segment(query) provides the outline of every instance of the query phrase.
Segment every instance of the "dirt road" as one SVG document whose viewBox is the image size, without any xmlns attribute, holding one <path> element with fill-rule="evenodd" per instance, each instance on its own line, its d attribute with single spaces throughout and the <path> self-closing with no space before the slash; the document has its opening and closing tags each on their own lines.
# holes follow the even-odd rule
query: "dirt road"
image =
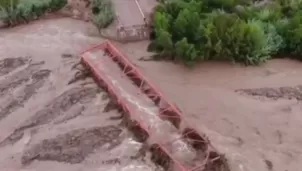
<svg viewBox="0 0 302 171">
<path fill-rule="evenodd" d="M 75 55 L 93 44 L 101 42 L 103 39 L 90 37 L 95 31 L 91 25 L 87 23 L 66 18 L 40 21 L 34 22 L 28 25 L 0 31 L 0 81 L 0 108 L 0 165 L 1 171 L 35 171 L 39 170 L 50 171 L 66 171 L 70 170 L 75 171 L 89 170 L 94 171 L 118 171 L 123 169 L 131 171 L 145 170 L 150 171 L 161 170 L 151 162 L 149 157 L 139 155 L 142 144 L 136 141 L 131 134 L 121 124 L 120 114 L 110 106 L 108 95 L 93 82 L 92 78 L 75 81 L 74 77 L 86 73 L 81 71 L 82 67 L 74 65 L 79 62 L 79 56 Z"/>
</svg>

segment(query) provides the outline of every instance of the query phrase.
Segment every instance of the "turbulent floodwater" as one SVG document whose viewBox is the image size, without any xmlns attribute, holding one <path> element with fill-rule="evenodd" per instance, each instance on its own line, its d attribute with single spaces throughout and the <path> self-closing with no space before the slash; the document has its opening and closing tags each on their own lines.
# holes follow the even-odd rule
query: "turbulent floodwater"
<svg viewBox="0 0 302 171">
<path fill-rule="evenodd" d="M 198 65 L 193 68 L 188 68 L 169 62 L 141 61 L 139 59 L 148 57 L 150 55 L 143 50 L 147 47 L 148 42 L 134 44 L 120 45 L 120 47 L 139 67 L 152 81 L 162 89 L 164 93 L 176 103 L 188 120 L 195 124 L 200 130 L 207 133 L 215 147 L 226 154 L 232 167 L 232 170 L 247 171 L 293 171 L 300 170 L 302 161 L 302 136 L 299 132 L 302 126 L 302 106 L 301 99 L 302 91 L 301 87 L 302 83 L 301 75 L 302 71 L 302 63 L 298 61 L 283 59 L 270 60 L 267 64 L 257 67 L 248 67 L 226 63 L 212 62 L 208 62 Z"/>
<path fill-rule="evenodd" d="M 129 168 L 134 164 L 141 170 L 148 170 L 153 171 L 158 169 L 147 159 L 143 160 L 139 159 L 130 160 L 131 156 L 138 152 L 141 144 L 133 141 L 125 129 L 118 125 L 119 120 L 110 120 L 110 117 L 118 115 L 116 111 L 103 112 L 108 100 L 104 97 L 105 93 L 95 85 L 91 78 L 68 85 L 77 71 L 70 69 L 78 60 L 77 54 L 91 45 L 102 41 L 101 39 L 88 36 L 96 31 L 87 23 L 64 18 L 40 21 L 8 30 L 0 30 L 0 92 L 1 96 L 0 127 L 0 165 L 5 171 L 36 170 L 78 170 L 89 169 L 94 171 L 114 169 Z M 208 62 L 190 69 L 169 62 L 141 61 L 137 59 L 150 55 L 144 50 L 149 42 L 118 45 L 154 83 L 160 87 L 167 96 L 178 105 L 188 120 L 203 132 L 207 133 L 213 144 L 216 148 L 227 155 L 233 171 L 295 171 L 300 170 L 302 161 L 302 135 L 298 133 L 302 126 L 301 103 L 302 68 L 300 62 L 283 59 L 273 60 L 260 67 L 246 67 L 224 63 Z M 88 146 L 85 151 L 80 148 L 84 139 L 89 139 Z M 92 146 L 96 149 L 88 148 Z"/>
<path fill-rule="evenodd" d="M 133 136 L 121 124 L 120 115 L 116 110 L 107 107 L 110 101 L 106 92 L 97 86 L 91 78 L 83 78 L 76 81 L 76 76 L 83 74 L 81 66 L 77 64 L 80 58 L 77 54 L 92 45 L 104 40 L 87 36 L 96 30 L 88 23 L 65 18 L 40 21 L 7 30 L 0 30 L 0 107 L 0 166 L 2 171 L 34 171 L 38 170 L 51 171 L 55 170 L 60 171 L 79 171 L 83 170 L 100 171 L 118 171 L 123 170 L 132 171 L 158 171 L 162 170 L 150 161 L 150 157 L 139 155 L 144 145 L 134 140 Z"/>
</svg>

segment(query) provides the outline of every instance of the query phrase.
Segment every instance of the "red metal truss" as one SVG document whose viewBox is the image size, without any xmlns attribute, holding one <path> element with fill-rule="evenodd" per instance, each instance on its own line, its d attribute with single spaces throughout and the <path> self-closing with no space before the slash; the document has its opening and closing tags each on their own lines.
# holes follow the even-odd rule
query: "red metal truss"
<svg viewBox="0 0 302 171">
<path fill-rule="evenodd" d="M 81 54 L 83 63 L 89 67 L 98 81 L 107 89 L 108 93 L 114 97 L 125 112 L 129 114 L 131 119 L 136 121 L 138 127 L 142 129 L 147 133 L 149 137 L 153 137 L 152 144 L 157 144 L 153 146 L 153 151 L 159 151 L 163 155 L 169 158 L 171 162 L 169 166 L 178 171 L 201 171 L 215 162 L 221 160 L 219 153 L 213 147 L 206 136 L 198 132 L 195 126 L 192 126 L 192 123 L 188 123 L 178 108 L 164 96 L 162 92 L 152 84 L 130 60 L 127 56 L 122 53 L 108 40 L 100 44 L 92 47 L 88 49 Z M 181 136 L 166 140 L 160 137 L 154 128 L 151 128 L 147 117 L 140 116 L 150 114 L 150 111 L 138 111 L 137 107 L 133 106 L 122 93 L 125 90 L 121 90 L 123 86 L 118 81 L 126 78 L 132 81 L 132 85 L 128 84 L 128 90 L 138 95 L 137 98 L 145 99 L 140 104 L 150 105 L 148 101 L 145 97 L 152 100 L 157 109 L 154 109 L 161 120 L 159 122 L 164 124 L 164 121 L 169 121 L 175 128 L 175 130 L 171 128 L 171 132 Z M 199 154 L 188 163 L 175 155 L 172 147 L 181 142 L 183 142 L 188 144 Z M 117 77 L 115 82 L 112 81 L 109 73 L 113 73 L 114 72 L 120 72 L 123 74 Z M 103 55 L 95 51 L 101 51 L 107 55 Z M 88 55 L 95 52 L 95 56 L 94 57 Z M 118 70 L 114 67 L 112 63 L 117 66 Z M 133 89 L 135 86 L 138 90 Z M 108 57 L 109 59 L 104 59 Z"/>
</svg>

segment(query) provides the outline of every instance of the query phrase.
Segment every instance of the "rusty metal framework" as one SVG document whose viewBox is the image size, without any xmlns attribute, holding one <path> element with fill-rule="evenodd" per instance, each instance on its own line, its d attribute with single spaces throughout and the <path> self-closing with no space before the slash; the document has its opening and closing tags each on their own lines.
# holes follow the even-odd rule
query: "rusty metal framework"
<svg viewBox="0 0 302 171">
<path fill-rule="evenodd" d="M 130 118 L 134 119 L 137 126 L 149 135 L 154 134 L 146 124 L 144 120 L 135 120 L 138 117 L 131 117 L 134 113 L 121 96 L 115 90 L 114 84 L 106 80 L 104 73 L 100 72 L 95 66 L 97 66 L 96 62 L 89 60 L 86 54 L 88 52 L 97 50 L 101 50 L 108 54 L 111 59 L 110 61 L 118 65 L 122 74 L 133 82 L 140 91 L 142 93 L 152 100 L 159 110 L 158 116 L 163 120 L 169 121 L 179 132 L 181 136 L 178 138 L 189 144 L 194 150 L 199 151 L 201 155 L 194 159 L 194 164 L 188 164 L 178 159 L 171 152 L 171 147 L 175 140 L 167 142 L 160 140 L 156 140 L 151 147 L 151 151 L 162 157 L 159 158 L 165 158 L 170 159 L 168 163 L 161 163 L 164 167 L 179 171 L 202 171 L 214 167 L 214 165 L 225 165 L 223 155 L 220 155 L 217 151 L 211 144 L 206 136 L 202 133 L 200 133 L 192 123 L 187 122 L 185 118 L 181 112 L 172 102 L 168 100 L 158 88 L 156 88 L 130 60 L 127 56 L 120 52 L 111 42 L 108 40 L 100 44 L 92 47 L 82 53 L 82 62 L 91 70 L 98 81 L 102 83 L 102 86 L 106 88 L 109 94 L 114 97 L 125 113 L 129 114 Z"/>
</svg>

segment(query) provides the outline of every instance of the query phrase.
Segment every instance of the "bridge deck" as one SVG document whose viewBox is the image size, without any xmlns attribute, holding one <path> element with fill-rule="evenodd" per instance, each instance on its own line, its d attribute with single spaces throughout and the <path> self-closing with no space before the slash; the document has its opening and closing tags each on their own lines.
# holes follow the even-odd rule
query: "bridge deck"
<svg viewBox="0 0 302 171">
<path fill-rule="evenodd" d="M 108 41 L 105 42 L 90 49 L 82 53 L 82 61 L 93 71 L 94 75 L 97 79 L 117 101 L 124 111 L 129 114 L 130 118 L 136 122 L 148 135 L 147 142 L 150 145 L 158 144 L 160 150 L 159 154 L 169 157 L 169 168 L 178 171 L 203 171 L 206 167 L 210 166 L 208 162 L 214 161 L 220 163 L 221 163 L 220 156 L 216 151 L 209 143 L 208 140 L 199 135 L 183 118 L 178 109 L 164 98 L 162 94 L 143 76 L 133 64 Z M 173 118 L 178 118 L 180 122 L 183 122 L 185 130 L 172 121 L 162 116 L 167 116 Z"/>
<path fill-rule="evenodd" d="M 121 22 L 124 26 L 141 25 L 145 24 L 144 23 L 144 20 L 142 15 L 135 1 L 136 0 L 112 0 L 113 4 L 114 4 L 115 10 Z"/>
</svg>

